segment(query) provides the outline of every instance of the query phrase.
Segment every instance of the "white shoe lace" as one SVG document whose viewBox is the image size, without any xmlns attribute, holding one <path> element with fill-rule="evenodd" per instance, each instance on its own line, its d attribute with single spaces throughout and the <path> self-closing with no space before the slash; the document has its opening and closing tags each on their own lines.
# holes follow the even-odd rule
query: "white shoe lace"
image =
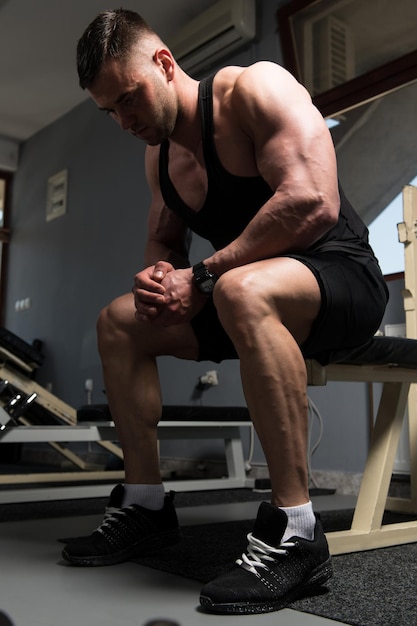
<svg viewBox="0 0 417 626">
<path fill-rule="evenodd" d="M 247 554 L 242 554 L 242 558 L 237 560 L 236 564 L 246 570 L 258 576 L 260 575 L 256 568 L 268 569 L 268 565 L 262 561 L 274 561 L 276 556 L 288 556 L 288 549 L 295 546 L 295 542 L 283 542 L 276 548 L 273 547 L 263 542 L 249 533 L 247 537 L 249 545 L 248 544 Z"/>
<path fill-rule="evenodd" d="M 111 527 L 110 521 L 117 521 L 116 513 L 120 516 L 121 515 L 126 515 L 125 510 L 133 507 L 125 507 L 122 509 L 117 507 L 113 507 L 107 506 L 105 510 L 102 522 L 100 524 L 96 529 L 96 532 L 101 532 L 99 533 L 105 534 L 104 527 Z"/>
</svg>

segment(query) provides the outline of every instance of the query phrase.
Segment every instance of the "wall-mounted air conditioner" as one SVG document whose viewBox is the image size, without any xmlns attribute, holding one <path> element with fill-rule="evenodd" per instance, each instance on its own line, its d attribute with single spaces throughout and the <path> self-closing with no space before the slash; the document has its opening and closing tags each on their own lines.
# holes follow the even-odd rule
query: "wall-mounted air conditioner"
<svg viewBox="0 0 417 626">
<path fill-rule="evenodd" d="M 168 43 L 176 59 L 182 68 L 190 74 L 195 75 L 246 45 L 256 37 L 256 0 L 220 0 L 189 23 L 174 36 Z"/>
</svg>

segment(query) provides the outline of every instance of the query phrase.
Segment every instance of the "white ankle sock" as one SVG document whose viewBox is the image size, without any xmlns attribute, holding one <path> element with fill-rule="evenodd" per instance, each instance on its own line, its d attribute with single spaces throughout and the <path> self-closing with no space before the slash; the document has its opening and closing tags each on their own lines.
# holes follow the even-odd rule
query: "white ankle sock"
<svg viewBox="0 0 417 626">
<path fill-rule="evenodd" d="M 122 508 L 133 504 L 137 504 L 151 510 L 159 510 L 163 508 L 165 495 L 165 490 L 162 484 L 151 485 L 143 484 L 124 484 L 124 494 L 122 502 Z"/>
<path fill-rule="evenodd" d="M 311 500 L 309 502 L 303 505 L 292 507 L 280 507 L 286 514 L 288 518 L 287 528 L 283 536 L 282 541 L 284 542 L 292 536 L 296 536 L 311 540 L 314 538 L 314 532 L 316 520 L 313 510 Z"/>
</svg>

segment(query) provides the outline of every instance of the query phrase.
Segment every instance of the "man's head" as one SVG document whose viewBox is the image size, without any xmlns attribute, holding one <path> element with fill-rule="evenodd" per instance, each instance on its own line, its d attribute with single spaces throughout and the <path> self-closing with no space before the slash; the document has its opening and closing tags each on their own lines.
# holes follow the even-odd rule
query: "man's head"
<svg viewBox="0 0 417 626">
<path fill-rule="evenodd" d="M 77 63 L 80 85 L 83 89 L 87 89 L 98 107 L 110 115 L 121 127 L 151 145 L 156 145 L 166 138 L 170 137 L 175 127 L 180 107 L 176 90 L 173 80 L 177 67 L 171 53 L 159 37 L 137 13 L 127 10 L 120 9 L 100 13 L 88 27 L 79 41 L 77 48 Z"/>
<path fill-rule="evenodd" d="M 90 88 L 97 77 L 105 62 L 110 59 L 118 59 L 123 60 L 128 58 L 134 46 L 143 44 L 144 50 L 148 47 L 150 39 L 158 38 L 156 34 L 140 15 L 132 11 L 122 9 L 103 11 L 89 25 L 80 39 L 77 46 L 77 66 L 80 85 L 82 89 Z"/>
</svg>

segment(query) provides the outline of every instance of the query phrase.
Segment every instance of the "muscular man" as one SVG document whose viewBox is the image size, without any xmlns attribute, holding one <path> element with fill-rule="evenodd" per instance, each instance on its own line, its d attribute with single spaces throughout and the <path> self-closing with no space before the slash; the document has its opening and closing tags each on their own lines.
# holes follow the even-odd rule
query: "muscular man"
<svg viewBox="0 0 417 626">
<path fill-rule="evenodd" d="M 263 61 L 248 67 L 227 67 L 199 83 L 183 72 L 162 40 L 137 14 L 122 10 L 102 12 L 87 29 L 78 44 L 78 68 L 81 87 L 87 89 L 97 106 L 126 130 L 147 143 L 145 162 L 147 179 L 152 193 L 144 268 L 135 276 L 133 293 L 118 298 L 102 311 L 98 323 L 98 340 L 109 404 L 124 453 L 126 483 L 114 489 L 104 521 L 92 535 L 69 544 L 62 552 L 66 560 L 84 566 L 118 563 L 150 549 L 161 548 L 178 539 L 178 525 L 171 496 L 165 496 L 159 469 L 156 431 L 162 404 L 156 357 L 163 355 L 195 360 L 239 358 L 246 402 L 268 463 L 272 489 L 271 503 L 262 502 L 246 552 L 229 572 L 203 588 L 200 601 L 207 610 L 229 613 L 253 613 L 277 610 L 332 575 L 328 547 L 309 500 L 306 460 L 307 405 L 305 357 L 313 357 L 324 363 L 336 358 L 338 351 L 363 344 L 377 331 L 388 297 L 379 266 L 367 242 L 367 230 L 339 189 L 334 148 L 327 128 L 305 89 L 279 65 Z M 189 229 L 210 240 L 215 251 L 192 268 L 188 259 Z"/>
</svg>

